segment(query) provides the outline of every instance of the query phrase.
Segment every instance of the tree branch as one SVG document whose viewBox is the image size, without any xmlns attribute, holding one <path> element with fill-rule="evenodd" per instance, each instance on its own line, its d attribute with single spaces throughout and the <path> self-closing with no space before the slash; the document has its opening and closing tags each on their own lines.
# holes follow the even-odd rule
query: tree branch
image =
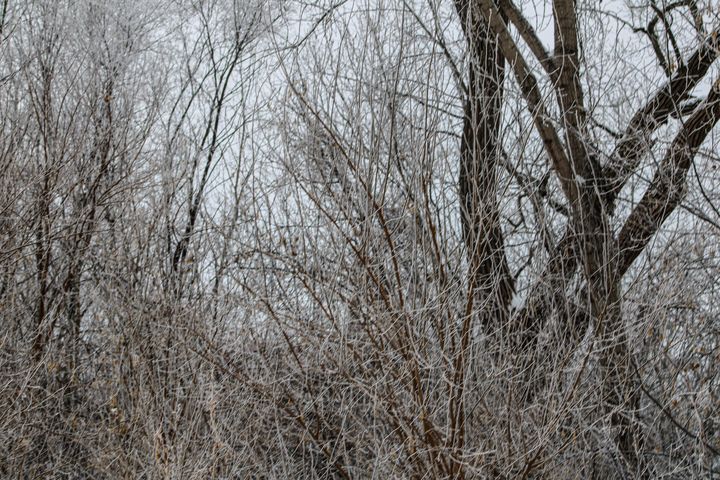
<svg viewBox="0 0 720 480">
<path fill-rule="evenodd" d="M 628 218 L 618 237 L 620 248 L 620 258 L 618 269 L 620 275 L 624 274 L 662 224 L 675 209 L 683 198 L 685 193 L 687 172 L 698 149 L 720 118 L 720 78 L 713 86 L 707 98 L 680 130 L 666 154 L 642 200 Z"/>
<path fill-rule="evenodd" d="M 514 41 L 492 0 L 478 0 L 482 13 L 489 25 L 491 30 L 497 37 L 498 44 L 503 55 L 511 66 L 523 96 L 532 115 L 537 130 L 543 141 L 545 149 L 559 178 L 564 192 L 571 204 L 575 203 L 579 195 L 574 178 L 574 173 L 570 162 L 564 150 L 563 145 L 555 128 L 551 123 L 536 79 Z"/>
<path fill-rule="evenodd" d="M 641 159 L 648 150 L 648 144 L 646 140 L 650 134 L 666 122 L 668 118 L 688 96 L 706 74 L 720 53 L 720 43 L 719 32 L 716 28 L 698 48 L 691 57 L 655 95 L 634 115 L 625 131 L 622 139 L 616 147 L 609 162 L 603 170 L 604 183 L 602 186 L 606 201 L 612 213 L 616 196 L 623 187 L 632 173 L 636 170 Z"/>
</svg>

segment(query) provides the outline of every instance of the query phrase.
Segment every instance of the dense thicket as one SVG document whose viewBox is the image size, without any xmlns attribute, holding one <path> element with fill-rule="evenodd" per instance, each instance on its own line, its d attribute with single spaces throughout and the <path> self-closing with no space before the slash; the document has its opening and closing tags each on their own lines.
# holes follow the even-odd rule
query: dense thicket
<svg viewBox="0 0 720 480">
<path fill-rule="evenodd" d="M 0 0 L 0 477 L 15 478 L 710 478 L 720 474 L 720 293 L 720 177 L 716 124 L 720 117 L 720 9 L 710 0 L 545 1 L 477 0 L 296 1 L 292 0 Z"/>
</svg>

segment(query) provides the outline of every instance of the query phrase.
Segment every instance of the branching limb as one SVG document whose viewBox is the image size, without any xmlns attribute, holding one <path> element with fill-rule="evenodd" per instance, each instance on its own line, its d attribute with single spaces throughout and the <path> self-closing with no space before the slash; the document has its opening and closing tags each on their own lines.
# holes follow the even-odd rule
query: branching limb
<svg viewBox="0 0 720 480">
<path fill-rule="evenodd" d="M 619 274 L 624 274 L 643 250 L 662 224 L 675 209 L 683 198 L 685 193 L 687 174 L 696 152 L 720 118 L 720 81 L 716 81 L 708 97 L 681 129 L 668 150 L 647 191 L 623 227 L 618 237 L 620 248 Z"/>
</svg>

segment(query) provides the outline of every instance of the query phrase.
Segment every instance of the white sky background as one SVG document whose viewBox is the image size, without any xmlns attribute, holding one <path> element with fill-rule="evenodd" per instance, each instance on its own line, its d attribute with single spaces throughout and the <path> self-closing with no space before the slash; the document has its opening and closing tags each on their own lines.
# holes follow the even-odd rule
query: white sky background
<svg viewBox="0 0 720 480">
<path fill-rule="evenodd" d="M 416 31 L 427 44 L 431 43 L 407 12 L 411 7 L 419 17 L 446 41 L 456 62 L 462 63 L 463 48 L 461 35 L 451 1 L 419 0 L 414 2 L 368 1 L 324 2 L 322 6 L 296 4 L 289 8 L 286 20 L 287 30 L 280 30 L 272 41 L 296 46 L 302 40 L 300 47 L 278 58 L 285 63 L 286 71 L 276 71 L 277 85 L 282 85 L 288 77 L 304 88 L 326 88 L 326 84 L 311 84 L 318 76 L 361 72 L 372 79 L 372 72 L 359 63 L 338 63 L 338 59 L 348 55 L 348 49 L 363 43 L 361 36 L 367 34 L 369 24 L 379 35 L 394 36 L 404 8 L 407 31 Z M 647 38 L 631 29 L 646 26 L 650 15 L 647 8 L 643 9 L 620 0 L 580 2 L 580 19 L 586 70 L 583 79 L 588 107 L 602 124 L 621 133 L 634 112 L 665 82 L 664 74 L 658 65 Z M 618 227 L 641 196 L 668 144 L 681 123 L 672 120 L 660 133 L 654 162 L 643 162 L 644 168 L 631 183 L 618 211 Z M 553 41 L 551 2 L 526 2 L 517 3 L 534 25 L 547 50 L 552 52 Z M 689 19 L 674 14 L 674 25 L 685 25 L 675 31 L 683 55 L 687 58 L 696 44 Z M 449 71 L 445 67 L 443 83 L 447 100 L 457 114 L 460 108 Z M 444 181 L 447 191 L 453 191 L 456 174 L 451 144 L 452 140 L 443 154 L 448 155 L 448 175 Z M 321 107 L 327 114 L 338 114 L 337 96 L 319 95 L 326 101 Z M 717 19 L 717 12 L 700 3 L 706 29 L 710 30 Z M 718 70 L 717 65 L 696 90 L 695 94 L 701 98 L 705 95 Z M 601 131 L 597 131 L 599 144 L 608 156 L 615 142 Z M 387 42 L 386 52 L 390 67 L 399 36 Z M 445 129 L 459 133 L 457 118 L 446 117 Z M 512 217 L 516 211 L 513 195 L 508 195 L 505 212 Z M 321 65 L 314 71 L 307 58 L 326 61 L 325 71 Z M 542 160 L 540 170 L 529 171 L 538 177 L 548 168 Z M 451 215 L 452 221 L 448 227 L 458 231 L 457 215 Z M 526 122 L 527 129 L 519 133 L 535 137 L 531 126 Z M 551 109 L 554 101 L 548 88 L 546 100 Z M 556 234 L 561 231 L 565 220 L 558 218 Z M 525 153 L 535 155 L 539 148 L 536 144 Z M 509 96 L 518 95 L 515 87 L 509 86 Z M 433 10 L 438 11 L 438 23 L 433 22 Z M 537 74 L 542 79 L 540 67 L 533 60 Z M 715 132 L 707 144 L 716 145 Z M 508 86 L 516 82 L 508 72 Z M 299 82 L 300 70 L 305 72 L 304 79 Z M 558 191 L 554 197 L 560 201 L 563 197 Z M 514 142 L 511 129 L 507 141 Z M 524 109 L 524 103 L 519 101 L 517 109 Z M 522 257 L 522 249 L 516 253 Z M 660 24 L 656 31 L 662 32 Z M 530 59 L 529 52 L 522 47 Z"/>
<path fill-rule="evenodd" d="M 433 147 L 438 199 L 445 198 L 446 230 L 458 234 L 458 215 L 454 201 L 458 147 L 460 103 L 449 66 L 418 25 L 410 9 L 430 28 L 432 33 L 445 39 L 455 62 L 461 66 L 464 48 L 454 9 L 450 0 L 381 1 L 373 0 L 326 1 L 319 4 L 257 0 L 253 5 L 239 0 L 235 3 L 239 13 L 260 10 L 266 27 L 232 79 L 232 88 L 239 89 L 225 108 L 221 143 L 205 201 L 206 220 L 219 224 L 233 207 L 236 171 L 251 172 L 246 193 L 262 200 L 242 205 L 256 210 L 243 210 L 244 219 L 257 218 L 256 227 L 271 215 L 278 224 L 285 223 L 282 217 L 303 207 L 301 198 L 292 200 L 277 182 L 283 179 L 281 165 L 290 159 L 282 136 L 287 106 L 296 99 L 286 84 L 290 79 L 298 89 L 307 89 L 309 99 L 328 119 L 341 118 L 341 137 L 351 139 L 360 132 L 352 129 L 377 127 L 387 120 L 387 113 L 373 107 L 388 100 L 382 96 L 368 97 L 371 92 L 360 80 L 380 84 L 393 75 L 400 61 L 405 89 L 416 81 L 418 92 L 429 94 L 447 110 L 437 113 L 433 127 L 448 133 Z M 648 21 L 647 9 L 631 9 L 627 1 L 580 1 L 586 72 L 584 78 L 587 105 L 607 127 L 622 131 L 634 111 L 665 81 L 645 37 L 632 31 L 630 24 L 643 27 Z M 145 34 L 142 53 L 148 60 L 143 66 L 166 98 L 160 115 L 166 123 L 175 91 L 186 73 L 182 43 L 191 44 L 201 32 L 199 16 L 190 6 L 200 6 L 205 13 L 215 3 L 211 19 L 220 50 L 233 20 L 223 1 L 153 1 L 127 0 L 123 2 L 95 1 L 90 3 L 106 11 L 111 17 L 126 18 Z M 506 115 L 506 149 L 521 167 L 523 158 L 534 159 L 540 148 L 525 112 L 524 128 L 519 131 L 510 114 Z M 553 39 L 550 2 L 517 2 L 533 25 L 548 51 L 552 51 Z M 621 206 L 621 218 L 641 196 L 645 182 L 654 173 L 654 162 L 645 162 L 634 189 Z M 213 89 L 209 89 L 192 105 L 190 115 L 198 126 L 207 115 Z M 513 111 L 523 114 L 524 105 L 508 72 L 508 97 Z M 165 131 L 158 130 L 145 146 L 147 153 L 165 151 Z M 681 50 L 687 57 L 694 40 L 691 28 L 678 30 Z M 663 130 L 656 154 L 661 160 L 663 149 L 680 124 L 676 121 Z M 200 132 L 187 129 L 188 145 L 185 162 L 202 153 L 191 149 Z M 503 209 L 508 217 L 516 215 L 517 208 L 511 184 Z M 543 158 L 527 167 L 526 172 L 539 178 L 548 168 Z M 718 10 L 702 9 L 707 30 L 717 20 Z M 696 93 L 703 96 L 718 71 L 717 65 Z M 193 58 L 201 64 L 197 76 L 210 67 L 206 58 Z M 598 132 L 607 155 L 614 144 Z M 516 150 L 518 137 L 530 142 L 523 151 Z M 404 100 L 409 113 L 418 112 L 412 100 Z M 244 131 L 237 130 L 243 114 L 249 120 Z M 511 255 L 521 258 L 526 250 L 518 246 Z M 564 220 L 559 217 L 555 220 L 556 233 L 561 230 Z M 709 186 L 718 180 L 713 176 L 703 176 Z M 691 25 L 677 15 L 675 22 Z M 361 137 L 351 145 L 362 148 Z M 324 80 L 341 79 L 334 86 Z M 548 93 L 547 102 L 550 107 L 554 100 Z M 354 102 L 354 98 L 365 98 L 365 103 Z M 716 145 L 715 133 L 708 144 Z M 406 50 L 397 49 L 401 39 Z M 348 124 L 347 113 L 354 117 Z"/>
</svg>

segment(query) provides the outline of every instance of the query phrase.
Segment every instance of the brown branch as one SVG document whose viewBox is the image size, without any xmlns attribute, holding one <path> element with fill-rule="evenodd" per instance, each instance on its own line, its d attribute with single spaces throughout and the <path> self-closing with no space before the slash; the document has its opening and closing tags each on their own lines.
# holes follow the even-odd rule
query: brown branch
<svg viewBox="0 0 720 480">
<path fill-rule="evenodd" d="M 618 268 L 620 275 L 624 274 L 643 250 L 662 224 L 679 204 L 685 194 L 687 173 L 698 149 L 720 118 L 720 79 L 713 86 L 707 98 L 680 130 L 667 152 L 648 189 L 639 204 L 630 215 L 619 235 L 620 257 Z"/>
<path fill-rule="evenodd" d="M 558 176 L 564 192 L 571 204 L 575 203 L 579 196 L 571 164 L 566 154 L 557 131 L 550 121 L 537 81 L 524 57 L 515 43 L 497 9 L 491 0 L 478 0 L 483 15 L 488 23 L 492 32 L 497 36 L 497 42 L 504 57 L 512 67 L 512 69 L 528 108 L 532 114 L 536 129 L 542 140 L 546 151 Z"/>
<path fill-rule="evenodd" d="M 575 6 L 575 0 L 553 0 L 555 39 L 554 52 L 557 69 L 555 84 L 555 91 L 562 118 L 566 142 L 570 153 L 570 162 L 575 173 L 585 178 L 586 186 L 589 191 L 589 197 L 595 197 L 594 178 L 599 172 L 598 165 L 594 165 L 593 158 L 587 151 L 585 129 L 585 112 L 583 95 L 579 72 L 579 47 Z"/>
<path fill-rule="evenodd" d="M 606 201 L 612 213 L 615 199 L 631 174 L 636 170 L 641 159 L 648 150 L 649 146 L 646 140 L 656 129 L 663 125 L 707 73 L 710 67 L 720 54 L 720 45 L 719 32 L 716 28 L 705 40 L 683 66 L 677 70 L 670 80 L 634 115 L 625 131 L 622 139 L 616 147 L 609 162 L 603 170 L 603 191 Z"/>
<path fill-rule="evenodd" d="M 533 54 L 543 67 L 553 83 L 557 80 L 557 68 L 554 60 L 547 51 L 527 19 L 522 14 L 511 0 L 501 0 L 499 3 L 500 12 L 515 26 L 524 42 L 527 44 Z"/>
</svg>

